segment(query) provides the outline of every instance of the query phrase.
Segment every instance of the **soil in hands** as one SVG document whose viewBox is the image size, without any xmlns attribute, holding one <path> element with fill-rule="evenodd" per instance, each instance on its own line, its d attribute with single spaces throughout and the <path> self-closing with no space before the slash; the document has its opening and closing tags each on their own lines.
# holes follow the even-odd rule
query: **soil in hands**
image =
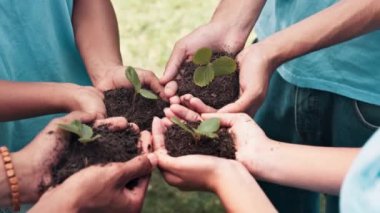
<svg viewBox="0 0 380 213">
<path fill-rule="evenodd" d="M 75 173 L 84 168 L 93 165 L 104 165 L 111 162 L 125 162 L 139 155 L 141 152 L 137 145 L 139 140 L 140 135 L 134 131 L 130 125 L 127 129 L 116 131 L 109 131 L 107 126 L 104 125 L 94 129 L 94 134 L 100 134 L 101 137 L 92 142 L 85 144 L 79 142 L 77 136 L 73 134 L 70 136 L 70 140 L 65 143 L 63 150 L 59 155 L 57 163 L 53 165 L 51 171 L 52 175 L 52 179 L 51 183 L 41 183 L 41 190 L 44 191 L 49 187 L 58 185 Z M 133 186 L 137 185 L 137 179 L 127 184 L 127 188 L 133 188 Z"/>
<path fill-rule="evenodd" d="M 231 159 L 235 159 L 235 154 L 236 150 L 233 142 L 226 128 L 221 128 L 218 132 L 218 137 L 213 139 L 202 136 L 200 140 L 196 141 L 192 135 L 178 126 L 176 125 L 171 125 L 167 130 L 165 134 L 165 146 L 168 151 L 168 154 L 175 157 L 186 155 L 196 154 L 211 155 L 224 158 Z M 192 122 L 187 124 L 194 128 L 198 126 L 200 122 Z"/>
<path fill-rule="evenodd" d="M 189 62 L 184 62 L 181 66 L 179 74 L 176 79 L 178 84 L 178 94 L 179 96 L 187 94 L 191 94 L 196 97 L 200 98 L 204 103 L 217 109 L 221 108 L 226 105 L 233 102 L 238 99 L 239 93 L 239 70 L 236 70 L 233 74 L 222 76 L 217 77 L 208 85 L 204 87 L 200 87 L 196 85 L 193 81 L 193 76 L 195 71 L 198 66 L 191 61 Z M 224 53 L 214 53 L 212 57 L 212 61 L 222 56 L 228 56 L 235 59 L 235 56 L 231 54 L 223 52 Z"/>
<path fill-rule="evenodd" d="M 164 108 L 169 106 L 169 103 L 160 99 L 154 100 L 144 98 L 140 95 L 136 95 L 133 89 L 120 88 L 122 89 L 118 89 L 110 90 L 105 92 L 105 100 L 104 100 L 107 112 L 108 117 L 122 116 L 127 118 L 128 122 L 132 122 L 137 124 L 141 130 L 151 130 L 151 126 L 152 122 L 154 116 L 160 117 L 164 117 Z"/>
</svg>

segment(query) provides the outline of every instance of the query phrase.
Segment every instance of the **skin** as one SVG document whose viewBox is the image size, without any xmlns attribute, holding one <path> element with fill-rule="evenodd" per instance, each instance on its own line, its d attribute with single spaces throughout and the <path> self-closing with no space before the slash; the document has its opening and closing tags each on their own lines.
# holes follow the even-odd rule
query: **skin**
<svg viewBox="0 0 380 213">
<path fill-rule="evenodd" d="M 95 87 L 102 91 L 124 87 L 132 88 L 132 84 L 125 77 L 125 67 L 123 64 L 119 47 L 120 46 L 117 22 L 114 10 L 111 1 L 97 0 L 76 0 L 74 6 L 72 21 L 77 45 L 89 75 Z M 136 70 L 143 85 L 150 87 L 154 92 L 165 98 L 163 91 L 163 87 L 153 72 L 141 69 Z"/>
<path fill-rule="evenodd" d="M 76 111 L 81 111 L 92 114 L 98 118 L 104 118 L 105 114 L 105 107 L 103 101 L 104 95 L 94 88 L 80 86 L 68 83 L 28 83 L 20 82 L 0 81 L 0 102 L 2 103 L 0 107 L 0 120 L 1 122 L 49 114 Z M 10 90 L 12 95 L 8 95 Z"/>
<path fill-rule="evenodd" d="M 148 177 L 157 163 L 157 157 L 153 154 L 143 156 L 139 156 L 125 163 L 111 163 L 104 166 L 92 166 L 80 171 L 69 178 L 63 183 L 57 187 L 50 190 L 44 194 L 33 208 L 28 212 L 71 212 L 69 213 L 83 212 L 140 212 L 142 207 L 143 201 L 149 181 Z M 128 189 L 124 186 L 132 180 L 137 178 L 141 178 L 137 186 L 132 189 Z"/>
<path fill-rule="evenodd" d="M 121 186 L 120 181 L 127 181 L 137 177 L 146 176 L 152 169 L 155 164 L 154 156 L 149 155 L 151 162 L 150 167 L 146 163 L 146 157 L 139 157 L 130 163 L 117 163 L 104 167 L 94 167 L 79 173 L 70 178 L 61 186 L 47 192 L 41 199 L 43 202 L 37 205 L 35 209 L 39 212 L 46 212 L 42 209 L 49 209 L 60 208 L 64 206 L 62 200 L 68 201 L 71 205 L 67 205 L 67 207 L 83 208 L 87 211 L 94 210 L 91 208 L 100 208 L 109 205 L 113 205 L 112 210 L 122 209 L 127 206 L 137 210 L 141 208 L 147 185 L 149 181 L 148 177 L 140 181 L 138 187 L 132 190 L 123 190 L 125 185 Z M 85 123 L 93 122 L 95 118 L 93 115 L 81 112 L 74 112 L 62 118 L 54 119 L 26 147 L 19 151 L 11 154 L 14 166 L 19 182 L 21 199 L 20 203 L 32 203 L 37 202 L 40 196 L 38 187 L 41 181 L 47 183 L 51 180 L 50 165 L 55 163 L 60 150 L 63 148 L 63 140 L 67 140 L 67 134 L 58 128 L 58 124 L 67 124 L 74 120 L 79 120 Z M 0 206 L 10 206 L 11 202 L 8 181 L 3 169 L 1 169 L 0 176 Z M 124 129 L 129 125 L 125 118 L 118 117 L 95 121 L 95 126 L 107 124 L 112 131 Z M 152 140 L 149 132 L 143 131 L 141 135 L 138 145 L 142 150 L 142 154 L 147 154 Z M 114 197 L 115 199 L 106 199 L 102 196 L 96 196 L 100 190 L 104 190 L 104 196 Z M 137 131 L 137 126 L 132 124 Z M 82 190 L 77 190 L 79 185 Z M 91 199 L 91 202 L 83 198 Z M 67 193 L 68 190 L 73 193 Z M 111 185 L 115 187 L 108 187 Z"/>
<path fill-rule="evenodd" d="M 175 186 L 183 190 L 193 190 L 210 191 L 216 193 L 220 199 L 227 212 L 251 212 L 253 209 L 258 212 L 277 212 L 257 183 L 245 168 L 239 162 L 210 156 L 198 155 L 190 155 L 179 157 L 172 157 L 167 154 L 164 143 L 164 133 L 166 129 L 171 123 L 167 120 L 161 120 L 155 117 L 152 127 L 154 149 L 158 159 L 158 166 L 161 170 L 164 178 L 170 185 Z"/>
<path fill-rule="evenodd" d="M 240 97 L 237 101 L 218 110 L 220 112 L 247 112 L 250 114 L 254 114 L 261 104 L 265 97 L 270 77 L 274 70 L 282 64 L 290 60 L 303 55 L 353 38 L 367 33 L 380 28 L 380 6 L 376 0 L 366 0 L 362 1 L 348 0 L 342 0 L 326 9 L 302 21 L 276 33 L 262 41 L 258 43 L 246 48 L 236 57 L 240 68 Z M 237 10 L 235 6 L 223 7 L 223 5 L 228 5 L 228 1 L 222 1 L 215 12 L 214 17 L 221 13 L 220 17 L 226 18 L 225 25 L 229 24 L 231 20 L 235 20 L 236 27 L 252 25 L 257 19 L 257 17 L 261 10 L 264 1 L 241 1 L 240 5 L 245 5 L 245 7 L 238 7 L 244 11 Z M 213 47 L 213 40 L 204 40 L 204 36 L 198 36 L 198 29 L 180 41 L 180 43 L 187 43 L 192 45 L 181 45 L 181 47 L 188 56 L 194 53 L 194 50 L 190 50 L 191 47 L 198 48 L 204 46 Z M 175 47 L 164 76 L 161 81 L 166 83 L 175 76 L 178 71 L 178 67 L 181 62 L 186 59 L 181 52 L 177 50 L 180 47 Z M 203 104 L 199 99 L 190 96 L 172 99 L 174 104 L 180 102 L 192 109 L 200 113 L 209 112 L 214 112 L 217 110 Z M 209 27 L 207 32 L 215 32 L 211 38 L 223 38 L 223 34 L 215 27 L 210 27 L 213 25 L 205 25 Z M 174 95 L 177 88 L 174 83 L 167 83 L 165 90 L 167 95 Z M 238 40 L 242 38 L 246 38 L 249 32 L 244 30 L 232 35 L 231 40 Z M 225 9 L 231 14 L 242 14 L 236 19 L 221 15 L 226 13 Z M 201 35 L 208 35 L 204 33 Z"/>
<path fill-rule="evenodd" d="M 346 148 L 324 147 L 300 145 L 269 139 L 264 132 L 247 114 L 239 113 L 208 113 L 200 115 L 180 105 L 173 104 L 166 112 L 166 116 L 170 117 L 176 116 L 185 120 L 194 121 L 207 119 L 215 117 L 220 118 L 223 126 L 228 127 L 231 134 L 237 150 L 236 155 L 237 160 L 243 164 L 250 172 L 257 179 L 273 183 L 325 193 L 338 195 L 344 178 L 354 159 L 360 150 L 359 148 Z M 168 123 L 169 119 L 166 118 L 164 122 Z"/>
</svg>

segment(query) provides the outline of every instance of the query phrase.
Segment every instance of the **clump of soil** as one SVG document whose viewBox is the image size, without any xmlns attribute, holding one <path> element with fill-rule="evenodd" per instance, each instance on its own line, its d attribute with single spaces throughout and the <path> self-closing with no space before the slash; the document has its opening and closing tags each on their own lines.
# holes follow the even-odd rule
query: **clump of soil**
<svg viewBox="0 0 380 213">
<path fill-rule="evenodd" d="M 151 126 L 152 122 L 154 116 L 160 117 L 164 117 L 164 108 L 169 106 L 169 103 L 160 99 L 156 100 L 146 99 L 140 95 L 136 95 L 133 89 L 120 88 L 120 89 L 109 90 L 105 92 L 105 100 L 104 100 L 108 117 L 122 116 L 127 118 L 128 122 L 132 122 L 137 124 L 141 130 L 151 130 Z"/>
<path fill-rule="evenodd" d="M 125 162 L 135 157 L 141 153 L 141 151 L 138 147 L 139 134 L 134 131 L 130 125 L 127 129 L 116 131 L 110 131 L 106 125 L 104 125 L 94 129 L 95 135 L 100 133 L 101 137 L 92 142 L 85 144 L 79 142 L 77 135 L 71 134 L 70 139 L 64 146 L 63 150 L 58 157 L 57 163 L 51 167 L 52 179 L 50 184 L 42 184 L 41 190 L 44 191 L 51 186 L 55 186 L 61 183 L 73 174 L 86 167 L 99 164 L 103 165 L 112 162 Z M 132 187 L 138 183 L 134 181 L 128 186 Z"/>
<path fill-rule="evenodd" d="M 186 155 L 196 154 L 211 155 L 224 158 L 231 159 L 235 159 L 235 154 L 236 150 L 233 142 L 226 128 L 221 128 L 218 132 L 218 138 L 213 139 L 205 137 L 201 137 L 200 141 L 196 141 L 192 135 L 178 126 L 176 125 L 171 125 L 167 130 L 165 134 L 165 146 L 168 151 L 168 154 L 175 157 Z M 198 126 L 200 122 L 191 122 L 187 124 L 194 128 Z"/>
<path fill-rule="evenodd" d="M 239 93 L 239 70 L 236 70 L 233 74 L 222 76 L 217 77 L 208 85 L 204 87 L 200 87 L 196 85 L 193 81 L 193 75 L 195 71 L 198 66 L 191 61 L 189 62 L 185 62 L 181 65 L 179 75 L 177 76 L 178 90 L 178 94 L 179 96 L 187 94 L 191 94 L 196 97 L 200 98 L 204 103 L 217 109 L 221 108 L 226 105 L 233 102 L 238 99 Z M 235 59 L 235 56 L 231 54 L 224 52 L 220 53 L 214 53 L 211 60 L 212 61 L 222 56 L 228 56 Z"/>
</svg>

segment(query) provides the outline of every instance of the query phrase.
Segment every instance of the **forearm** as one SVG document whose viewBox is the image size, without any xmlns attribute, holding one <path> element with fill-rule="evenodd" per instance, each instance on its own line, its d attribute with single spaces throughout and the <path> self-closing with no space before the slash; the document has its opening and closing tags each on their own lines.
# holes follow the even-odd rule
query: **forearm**
<svg viewBox="0 0 380 213">
<path fill-rule="evenodd" d="M 283 185 L 331 194 L 338 194 L 344 178 L 360 149 L 358 148 L 341 148 L 319 147 L 301 145 L 272 141 L 260 147 L 250 158 L 245 160 L 244 164 L 256 178 L 266 181 Z"/>
<path fill-rule="evenodd" d="M 0 121 L 6 121 L 19 119 L 42 115 L 69 111 L 71 97 L 67 90 L 78 86 L 73 84 L 59 83 L 30 83 L 18 82 L 0 81 Z"/>
<path fill-rule="evenodd" d="M 244 44 L 257 20 L 266 1 L 267 0 L 254 0 L 256 1 L 248 0 L 222 0 L 216 9 L 210 22 L 213 23 L 219 23 L 228 30 L 224 36 L 232 37 L 230 38 L 226 38 L 226 40 L 233 39 L 237 39 Z"/>
<path fill-rule="evenodd" d="M 376 0 L 365 0 L 361 1 L 351 0 L 343 0 L 330 7 L 292 26 L 273 35 L 262 41 L 260 45 L 263 51 L 275 64 L 279 65 L 285 62 L 302 55 L 345 41 L 374 30 L 380 27 L 380 3 Z"/>
<path fill-rule="evenodd" d="M 240 166 L 230 172 L 222 172 L 225 174 L 220 174 L 216 182 L 218 182 L 218 186 L 216 192 L 227 212 L 276 212 L 276 210 L 260 187 L 254 179 L 244 167 L 240 165 Z"/>
<path fill-rule="evenodd" d="M 119 36 L 117 22 L 115 13 L 110 0 L 75 0 L 73 14 L 73 24 L 76 42 L 90 77 L 95 86 L 97 86 L 105 76 L 108 71 L 112 71 L 113 68 L 123 65 L 119 47 Z"/>
</svg>

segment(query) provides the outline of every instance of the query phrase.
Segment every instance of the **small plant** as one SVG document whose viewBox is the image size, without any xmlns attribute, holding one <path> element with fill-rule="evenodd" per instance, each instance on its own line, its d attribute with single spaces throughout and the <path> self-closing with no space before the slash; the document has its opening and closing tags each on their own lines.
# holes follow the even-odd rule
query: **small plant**
<svg viewBox="0 0 380 213">
<path fill-rule="evenodd" d="M 137 93 L 138 94 L 139 94 L 145 98 L 150 99 L 154 99 L 152 100 L 158 99 L 158 96 L 151 91 L 146 89 L 143 89 L 141 83 L 139 79 L 136 71 L 133 67 L 129 66 L 128 66 L 125 71 L 126 78 L 131 82 L 134 88 L 135 92 L 135 97 Z"/>
<path fill-rule="evenodd" d="M 231 74 L 236 71 L 237 65 L 235 61 L 231 57 L 225 56 L 220 57 L 211 62 L 212 54 L 212 50 L 208 48 L 200 48 L 194 55 L 192 62 L 199 66 L 195 71 L 193 77 L 193 82 L 198 86 L 202 87 L 206 86 L 212 82 L 215 77 Z"/>
<path fill-rule="evenodd" d="M 90 142 L 92 142 L 101 137 L 99 134 L 94 136 L 93 129 L 89 126 L 85 124 L 83 124 L 79 121 L 78 120 L 74 120 L 69 124 L 59 124 L 59 128 L 77 135 L 79 138 L 79 142 L 86 144 Z"/>
<path fill-rule="evenodd" d="M 197 128 L 193 128 L 180 121 L 177 117 L 173 117 L 171 120 L 173 123 L 177 125 L 184 130 L 188 132 L 193 136 L 196 141 L 200 141 L 201 136 L 204 136 L 210 138 L 216 138 L 218 137 L 217 132 L 219 130 L 220 126 L 220 119 L 216 118 L 212 118 L 201 122 Z"/>
</svg>

